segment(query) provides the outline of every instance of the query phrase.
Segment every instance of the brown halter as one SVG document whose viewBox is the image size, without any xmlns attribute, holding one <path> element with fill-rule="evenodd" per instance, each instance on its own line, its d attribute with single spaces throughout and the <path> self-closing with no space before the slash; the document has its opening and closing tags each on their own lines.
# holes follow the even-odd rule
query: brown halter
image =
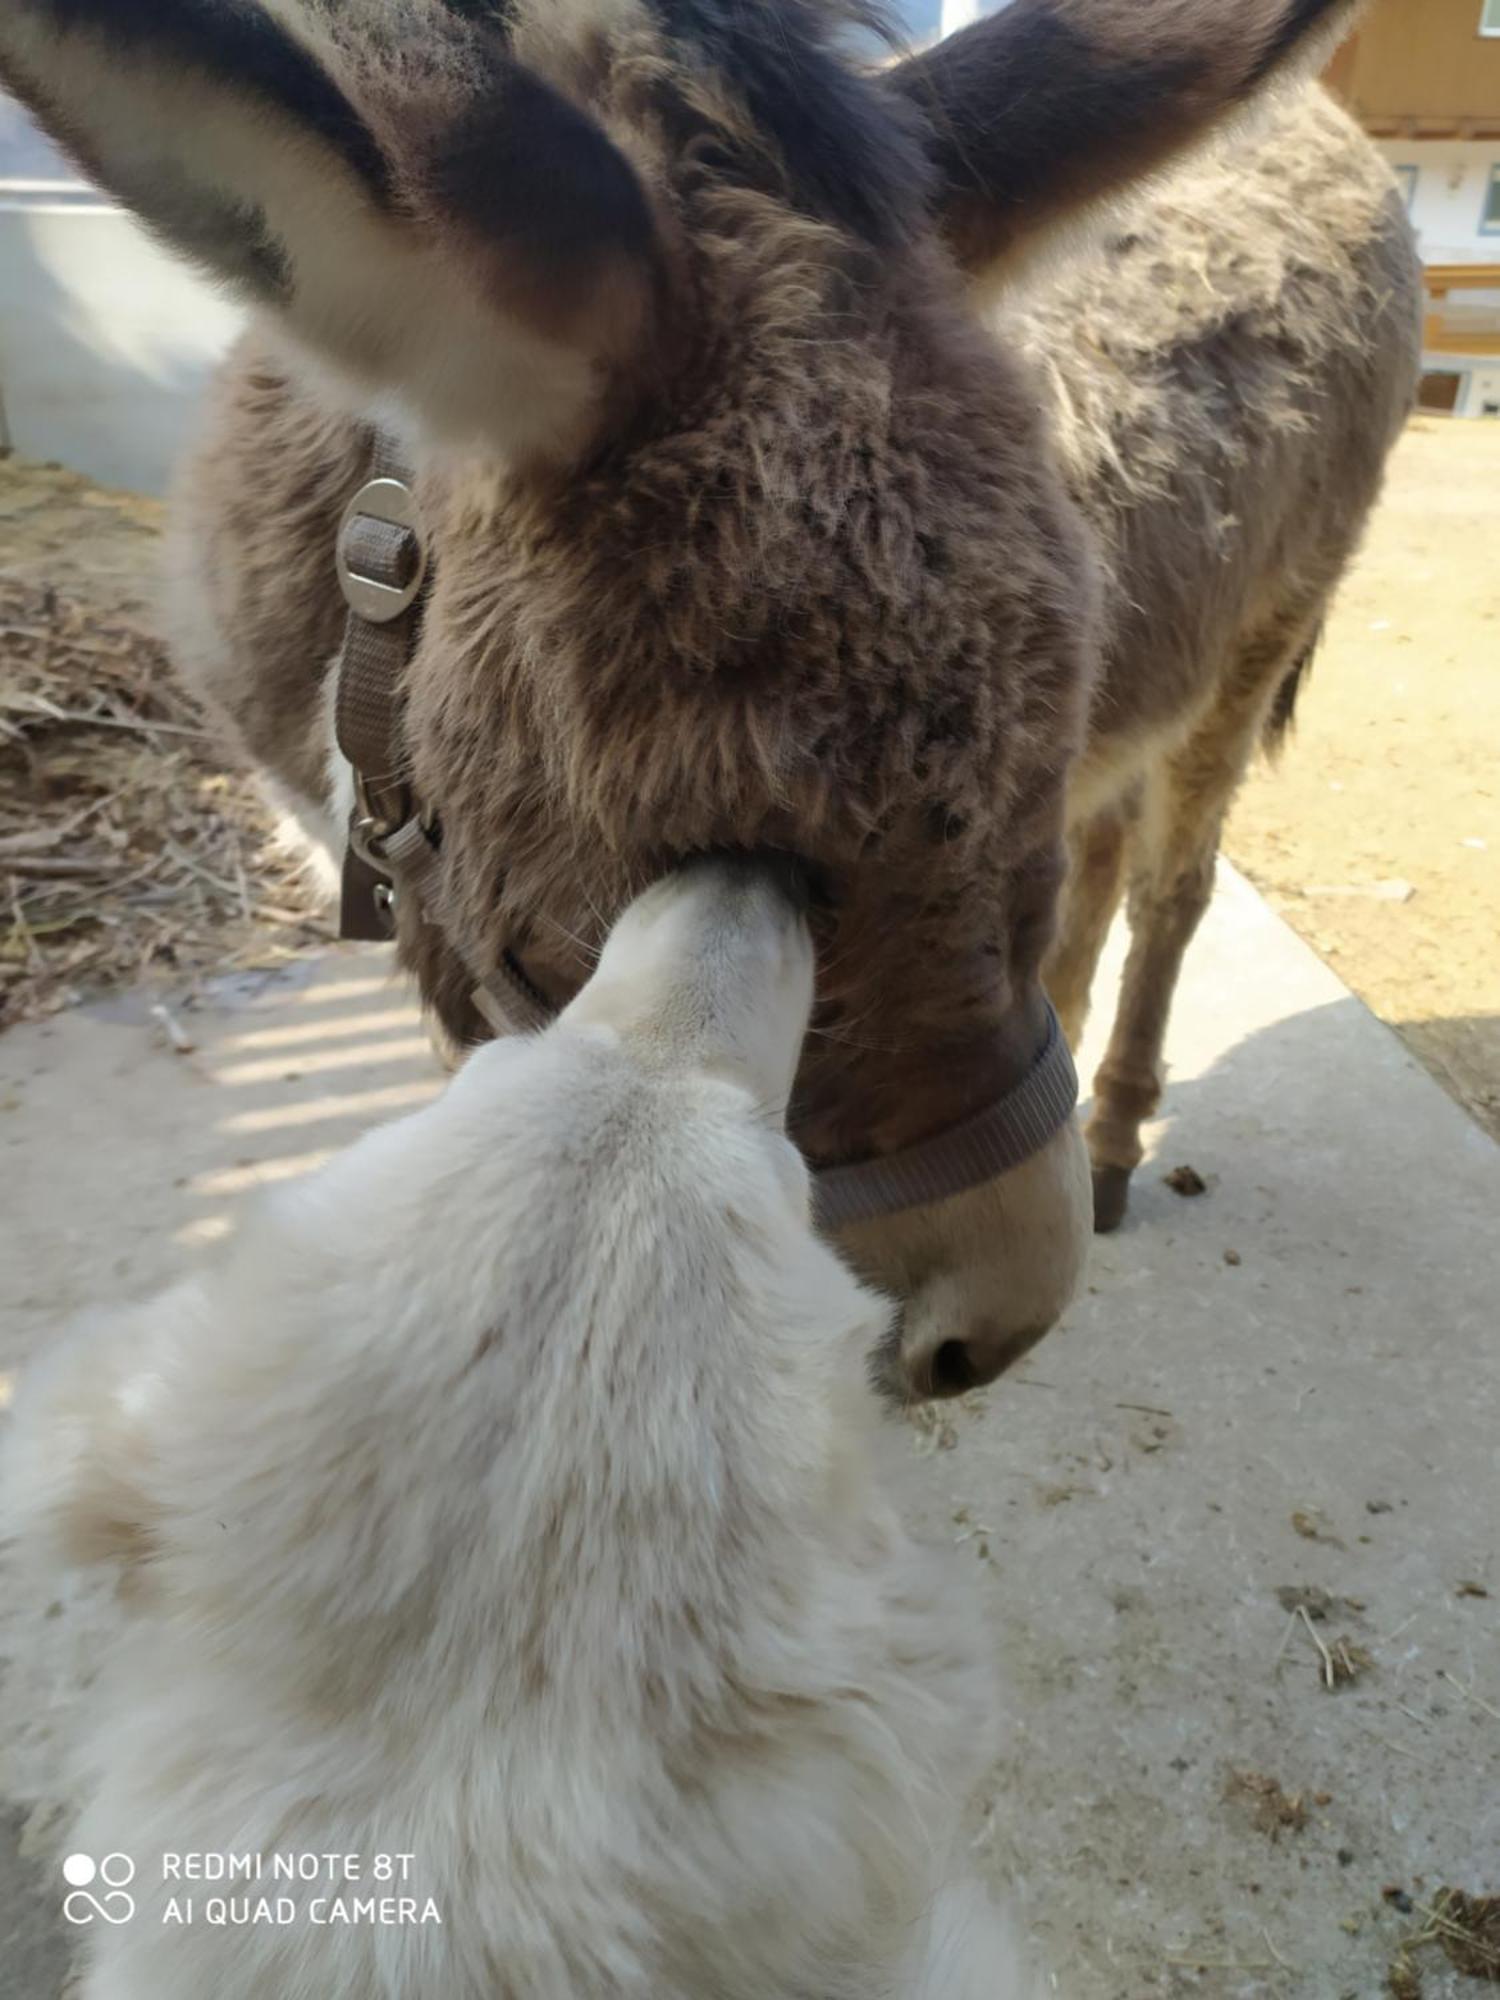
<svg viewBox="0 0 1500 2000">
<path fill-rule="evenodd" d="M 350 612 L 337 669 L 336 738 L 354 774 L 355 799 L 344 860 L 340 934 L 353 940 L 390 937 L 397 896 L 408 897 L 431 922 L 439 851 L 435 818 L 417 800 L 403 770 L 400 717 L 403 678 L 418 635 L 428 562 L 409 471 L 392 440 L 377 433 L 370 479 L 351 500 L 339 529 L 337 573 Z M 830 1231 L 941 1201 L 991 1181 L 1033 1157 L 1067 1123 L 1077 1103 L 1078 1077 L 1051 1004 L 1045 1043 L 1024 1077 L 1005 1095 L 961 1123 L 892 1155 L 827 1167 L 815 1175 L 817 1220 Z M 490 970 L 465 962 L 475 982 L 473 1004 L 496 1035 L 543 1028 L 556 1012 L 508 948 Z"/>
</svg>

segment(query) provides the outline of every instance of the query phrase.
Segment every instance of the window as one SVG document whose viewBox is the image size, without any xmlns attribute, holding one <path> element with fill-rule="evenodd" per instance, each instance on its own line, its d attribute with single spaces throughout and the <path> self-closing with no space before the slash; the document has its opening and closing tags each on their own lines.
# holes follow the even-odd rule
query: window
<svg viewBox="0 0 1500 2000">
<path fill-rule="evenodd" d="M 1484 36 L 1500 37 L 1500 0 L 1484 0 L 1479 31 Z"/>
<path fill-rule="evenodd" d="M 1413 164 L 1397 164 L 1394 169 L 1395 174 L 1402 191 L 1407 208 L 1410 212 L 1413 205 L 1419 179 L 1419 168 Z"/>
<path fill-rule="evenodd" d="M 1481 234 L 1500 234 L 1500 162 L 1491 168 L 1480 226 Z"/>
</svg>

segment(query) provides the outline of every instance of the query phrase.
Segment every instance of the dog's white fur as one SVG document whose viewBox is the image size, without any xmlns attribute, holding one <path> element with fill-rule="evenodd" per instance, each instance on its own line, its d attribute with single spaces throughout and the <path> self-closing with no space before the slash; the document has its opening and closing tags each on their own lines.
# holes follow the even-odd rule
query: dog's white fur
<svg viewBox="0 0 1500 2000">
<path fill-rule="evenodd" d="M 371 1134 L 308 1181 L 273 1195 L 212 1270 L 80 1334 L 27 1385 L 7 1461 L 7 1511 L 42 1552 L 120 1565 L 130 1626 L 94 1697 L 74 1847 L 136 1860 L 134 1921 L 93 1927 L 85 2000 L 604 2000 L 1011 2000 L 1030 1992 L 1007 1927 L 959 1861 L 959 1810 L 987 1754 L 993 1698 L 983 1618 L 943 1555 L 908 1540 L 878 1482 L 880 1413 L 866 1373 L 888 1315 L 813 1234 L 806 1171 L 782 1129 L 811 996 L 807 933 L 779 891 L 746 867 L 705 863 L 646 895 L 618 925 L 591 985 L 547 1033 L 483 1048 L 429 1109 Z M 363 1856 L 356 1896 L 432 1898 L 442 1924 L 315 1924 L 311 1904 L 330 1884 L 234 1883 L 234 1897 L 291 1897 L 292 1923 L 210 1925 L 206 1885 L 161 1881 L 166 1852 Z M 370 1880 L 379 1853 L 413 1855 L 407 1884 Z M 162 1922 L 172 1893 L 197 1902 L 192 1924 Z"/>
</svg>

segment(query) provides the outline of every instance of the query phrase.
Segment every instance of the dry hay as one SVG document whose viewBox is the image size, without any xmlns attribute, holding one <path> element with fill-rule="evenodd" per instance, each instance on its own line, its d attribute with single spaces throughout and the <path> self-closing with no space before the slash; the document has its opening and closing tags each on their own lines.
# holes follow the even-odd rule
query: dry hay
<svg viewBox="0 0 1500 2000">
<path fill-rule="evenodd" d="M 55 589 L 0 575 L 0 1026 L 53 1013 L 93 991 L 146 978 L 189 990 L 203 972 L 277 959 L 325 941 L 329 933 L 322 905 L 295 858 L 277 848 L 272 820 L 248 777 L 223 770 L 198 712 L 171 673 L 162 647 L 125 618 L 102 613 Z"/>
<path fill-rule="evenodd" d="M 1412 1961 L 1403 1952 L 1393 1960 L 1387 1975 L 1386 1990 L 1391 2000 L 1423 2000 L 1423 1988 L 1420 1973 Z"/>
<path fill-rule="evenodd" d="M 1438 1890 L 1430 1905 L 1420 1908 L 1422 1926 L 1401 1941 L 1387 1974 L 1387 1990 L 1394 2000 L 1420 2000 L 1423 1988 L 1420 1970 L 1413 1954 L 1433 1945 L 1440 1946 L 1454 1970 L 1478 1981 L 1500 1985 L 1500 1896 L 1476 1896 L 1449 1887 Z"/>
<path fill-rule="evenodd" d="M 1331 1641 L 1319 1666 L 1324 1686 L 1330 1690 L 1354 1683 L 1374 1668 L 1375 1661 L 1370 1651 L 1347 1635 Z"/>
<path fill-rule="evenodd" d="M 1428 1928 L 1423 1938 L 1432 1937 L 1440 1944 L 1451 1964 L 1459 1971 L 1478 1979 L 1500 1984 L 1500 1896 L 1473 1896 L 1452 1888 L 1440 1890 L 1428 1915 Z"/>
<path fill-rule="evenodd" d="M 1304 1610 L 1309 1619 L 1316 1623 L 1326 1623 L 1341 1606 L 1353 1611 L 1359 1608 L 1355 1601 L 1347 1598 L 1337 1598 L 1319 1586 L 1313 1585 L 1288 1584 L 1277 1588 L 1276 1597 L 1282 1609 L 1293 1615 Z"/>
</svg>

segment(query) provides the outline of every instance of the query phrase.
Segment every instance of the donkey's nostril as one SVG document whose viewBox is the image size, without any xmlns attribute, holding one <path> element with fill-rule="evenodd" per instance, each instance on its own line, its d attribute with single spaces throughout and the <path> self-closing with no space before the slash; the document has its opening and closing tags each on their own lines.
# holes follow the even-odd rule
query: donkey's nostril
<svg viewBox="0 0 1500 2000">
<path fill-rule="evenodd" d="M 942 1343 L 933 1354 L 930 1366 L 930 1388 L 933 1395 L 940 1397 L 957 1397 L 980 1385 L 983 1377 L 966 1344 L 955 1338 Z"/>
<path fill-rule="evenodd" d="M 969 1338 L 951 1337 L 930 1348 L 921 1343 L 903 1348 L 902 1365 L 908 1395 L 921 1399 L 952 1399 L 993 1383 L 1028 1352 L 1047 1329 L 1043 1327 L 1006 1331 L 979 1320 Z"/>
</svg>

